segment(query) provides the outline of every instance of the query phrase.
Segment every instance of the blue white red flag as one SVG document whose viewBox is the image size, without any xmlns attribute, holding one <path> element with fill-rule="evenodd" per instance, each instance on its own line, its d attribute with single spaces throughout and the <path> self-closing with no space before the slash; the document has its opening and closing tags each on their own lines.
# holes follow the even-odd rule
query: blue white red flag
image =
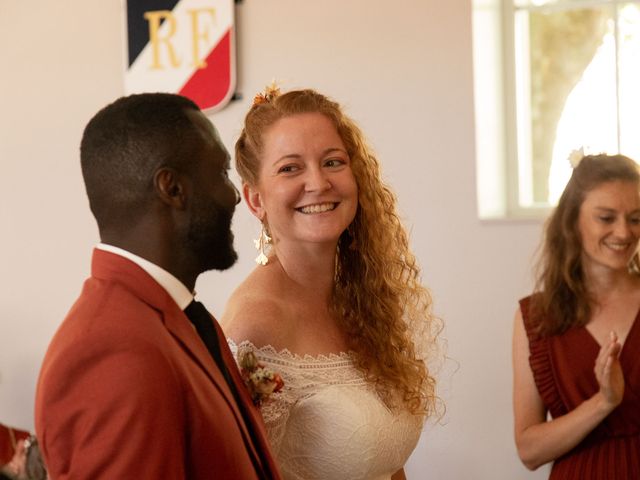
<svg viewBox="0 0 640 480">
<path fill-rule="evenodd" d="M 167 92 L 180 94 L 192 99 L 202 110 L 216 110 L 222 108 L 232 97 L 235 87 L 234 12 L 234 0 L 125 0 L 127 41 L 127 63 L 125 71 L 125 89 L 128 94 L 147 92 Z"/>
</svg>

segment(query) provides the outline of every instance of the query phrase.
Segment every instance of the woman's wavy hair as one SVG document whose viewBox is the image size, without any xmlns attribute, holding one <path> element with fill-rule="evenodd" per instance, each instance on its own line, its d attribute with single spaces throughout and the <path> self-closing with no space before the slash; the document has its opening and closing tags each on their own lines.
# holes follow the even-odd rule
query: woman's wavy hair
<svg viewBox="0 0 640 480">
<path fill-rule="evenodd" d="M 329 118 L 335 126 L 351 159 L 351 167 L 358 186 L 358 209 L 353 221 L 340 237 L 336 257 L 335 284 L 332 307 L 341 320 L 351 348 L 356 354 L 357 364 L 390 407 L 402 407 L 416 414 L 431 415 L 439 410 L 435 379 L 426 366 L 438 349 L 437 338 L 442 322 L 431 313 L 432 300 L 429 292 L 420 282 L 420 271 L 415 257 L 410 251 L 408 237 L 396 211 L 396 197 L 382 181 L 378 162 L 359 128 L 342 111 L 338 104 L 313 90 L 296 90 L 280 95 L 267 96 L 267 101 L 255 102 L 245 118 L 245 124 L 235 147 L 237 169 L 244 182 L 252 186 L 258 183 L 259 159 L 263 146 L 263 133 L 280 118 L 303 113 L 320 113 Z"/>
<path fill-rule="evenodd" d="M 584 326 L 589 320 L 592 310 L 592 301 L 587 287 L 582 264 L 582 242 L 578 227 L 579 212 L 587 193 L 605 182 L 624 181 L 640 184 L 640 176 L 638 165 L 631 159 L 623 155 L 585 155 L 574 169 L 570 179 L 561 196 L 556 208 L 547 222 L 538 261 L 535 292 L 531 302 L 529 315 L 539 335 L 548 336 L 561 333 L 574 326 Z M 630 271 L 638 274 L 640 265 L 637 252 L 632 259 L 629 266 Z"/>
</svg>

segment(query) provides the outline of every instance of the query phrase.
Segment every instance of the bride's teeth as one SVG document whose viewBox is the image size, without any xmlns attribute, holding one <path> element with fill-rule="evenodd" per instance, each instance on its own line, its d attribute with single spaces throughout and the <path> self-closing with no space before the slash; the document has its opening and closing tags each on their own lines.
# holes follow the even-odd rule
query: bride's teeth
<svg viewBox="0 0 640 480">
<path fill-rule="evenodd" d="M 311 205 L 300 208 L 300 211 L 304 213 L 320 213 L 335 209 L 335 203 L 327 203 L 323 204 Z"/>
</svg>

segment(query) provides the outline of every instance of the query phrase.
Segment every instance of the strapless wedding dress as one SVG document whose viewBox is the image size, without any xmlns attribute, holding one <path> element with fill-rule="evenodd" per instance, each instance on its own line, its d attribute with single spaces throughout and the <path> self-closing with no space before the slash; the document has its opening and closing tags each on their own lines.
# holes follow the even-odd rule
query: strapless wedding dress
<svg viewBox="0 0 640 480">
<path fill-rule="evenodd" d="M 423 426 L 423 418 L 405 411 L 395 412 L 388 409 L 354 364 L 352 354 L 348 353 L 315 356 L 291 354 L 288 350 L 277 351 L 270 346 L 258 348 L 246 340 L 237 345 L 231 340 L 227 340 L 234 356 L 245 349 L 252 350 L 260 362 L 281 375 L 284 381 L 283 391 L 270 395 L 261 408 L 273 451 L 285 480 L 387 480 L 404 465 L 417 443 Z"/>
</svg>

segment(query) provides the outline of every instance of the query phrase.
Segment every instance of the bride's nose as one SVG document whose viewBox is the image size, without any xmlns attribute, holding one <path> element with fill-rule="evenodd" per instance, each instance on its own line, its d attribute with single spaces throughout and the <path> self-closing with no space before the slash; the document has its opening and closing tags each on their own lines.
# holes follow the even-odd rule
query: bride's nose
<svg viewBox="0 0 640 480">
<path fill-rule="evenodd" d="M 309 192 L 314 192 L 323 191 L 327 190 L 331 188 L 331 183 L 328 177 L 328 173 L 319 167 L 315 167 L 307 170 L 305 178 L 305 190 Z"/>
</svg>

